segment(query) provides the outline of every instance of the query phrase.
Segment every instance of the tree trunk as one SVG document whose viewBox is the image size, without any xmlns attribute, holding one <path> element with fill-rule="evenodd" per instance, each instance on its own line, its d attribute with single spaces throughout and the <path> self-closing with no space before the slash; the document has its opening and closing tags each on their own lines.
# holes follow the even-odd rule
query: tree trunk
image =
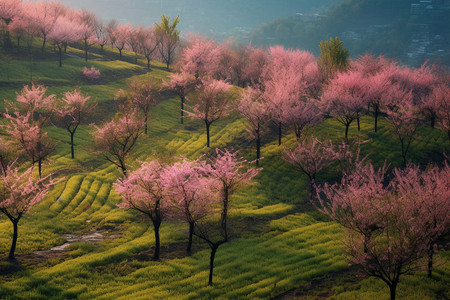
<svg viewBox="0 0 450 300">
<path fill-rule="evenodd" d="M 147 69 L 150 70 L 150 59 L 151 58 L 147 57 Z"/>
<path fill-rule="evenodd" d="M 43 38 L 42 51 L 42 55 L 44 55 L 45 49 L 46 40 L 46 36 L 44 34 Z"/>
<path fill-rule="evenodd" d="M 145 120 L 144 132 L 146 136 L 148 133 L 148 112 L 146 112 L 144 118 L 145 118 L 144 122 Z"/>
<path fill-rule="evenodd" d="M 219 246 L 220 245 L 215 244 L 211 246 L 210 263 L 210 267 L 209 278 L 208 285 L 211 286 L 213 282 L 213 274 L 214 260 L 216 252 Z"/>
<path fill-rule="evenodd" d="M 187 251 L 188 255 L 190 255 L 192 247 L 193 238 L 194 228 L 194 223 L 195 222 L 191 221 L 189 223 L 189 238 L 188 242 Z"/>
<path fill-rule="evenodd" d="M 377 131 L 378 126 L 378 122 L 379 106 L 378 105 L 375 105 L 374 110 L 374 114 L 375 122 L 374 129 L 376 133 Z"/>
<path fill-rule="evenodd" d="M 184 121 L 184 103 L 185 99 L 184 97 L 180 97 L 181 99 L 181 114 L 180 121 L 182 125 Z"/>
<path fill-rule="evenodd" d="M 62 67 L 62 47 L 59 47 L 59 67 Z"/>
<path fill-rule="evenodd" d="M 43 177 L 41 176 L 42 174 L 42 158 L 39 158 L 38 163 L 38 168 L 39 178 Z"/>
<path fill-rule="evenodd" d="M 13 232 L 13 238 L 11 248 L 9 254 L 9 259 L 14 260 L 15 258 L 15 252 L 17 240 L 18 234 L 18 220 L 11 220 L 13 224 L 14 231 Z"/>
<path fill-rule="evenodd" d="M 279 122 L 278 127 L 278 145 L 280 146 L 282 142 L 282 124 L 283 123 Z"/>
<path fill-rule="evenodd" d="M 103 54 L 103 51 L 104 45 L 100 45 L 101 49 L 101 53 Z"/>
<path fill-rule="evenodd" d="M 433 261 L 434 249 L 432 244 L 429 245 L 428 254 L 428 277 L 431 278 L 432 278 Z"/>
<path fill-rule="evenodd" d="M 88 60 L 88 46 L 87 39 L 85 39 L 84 42 L 85 58 L 86 63 Z"/>
<path fill-rule="evenodd" d="M 74 153 L 74 132 L 70 132 L 71 142 L 71 158 L 73 159 L 75 158 Z"/>
<path fill-rule="evenodd" d="M 157 261 L 159 260 L 160 252 L 160 239 L 159 230 L 161 222 L 162 221 L 158 219 L 153 222 L 154 227 L 155 241 L 155 248 L 154 255 L 152 259 L 153 261 Z"/>
<path fill-rule="evenodd" d="M 348 123 L 344 126 L 346 126 L 345 133 L 345 140 L 348 141 L 348 135 L 349 127 L 350 123 Z"/>
<path fill-rule="evenodd" d="M 257 157 L 256 161 L 256 165 L 259 166 L 260 154 L 261 142 L 260 131 L 258 128 L 256 131 L 257 138 L 256 139 L 256 157 Z"/>
<path fill-rule="evenodd" d="M 221 217 L 221 223 L 223 232 L 224 230 L 225 241 L 228 241 L 227 221 L 228 206 L 229 198 L 229 192 L 227 186 L 224 190 L 223 209 Z"/>
<path fill-rule="evenodd" d="M 206 126 L 207 140 L 207 147 L 210 147 L 210 123 L 206 122 L 205 121 Z"/>
<path fill-rule="evenodd" d="M 396 296 L 396 291 L 397 283 L 391 283 L 393 284 L 389 284 L 390 292 L 390 298 L 391 300 L 395 300 Z"/>
<path fill-rule="evenodd" d="M 359 114 L 357 118 L 357 123 L 358 133 L 360 133 L 360 119 Z"/>
<path fill-rule="evenodd" d="M 122 49 L 118 49 L 119 51 L 119 60 L 122 60 Z"/>
<path fill-rule="evenodd" d="M 436 117 L 435 117 L 434 113 L 431 113 L 430 121 L 430 125 L 433 130 L 435 127 L 435 121 Z"/>
</svg>

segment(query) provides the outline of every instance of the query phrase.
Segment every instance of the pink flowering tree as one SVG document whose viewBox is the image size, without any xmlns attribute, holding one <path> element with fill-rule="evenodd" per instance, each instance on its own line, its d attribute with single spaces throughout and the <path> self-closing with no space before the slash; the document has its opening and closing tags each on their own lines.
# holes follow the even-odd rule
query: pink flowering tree
<svg viewBox="0 0 450 300">
<path fill-rule="evenodd" d="M 180 218 L 189 224 L 189 236 L 188 240 L 187 253 L 191 253 L 194 230 L 194 225 L 206 216 L 210 207 L 214 202 L 217 197 L 217 188 L 214 186 L 218 184 L 214 179 L 204 176 L 198 169 L 202 167 L 202 163 L 198 161 L 189 161 L 183 157 L 182 160 L 169 166 L 162 176 L 163 181 L 167 191 L 172 213 L 175 217 Z"/>
<path fill-rule="evenodd" d="M 281 118 L 283 124 L 293 130 L 298 142 L 307 128 L 310 128 L 320 123 L 323 119 L 323 115 L 319 105 L 318 101 L 312 98 L 303 100 L 289 101 L 281 103 Z"/>
<path fill-rule="evenodd" d="M 242 158 L 238 156 L 238 152 L 232 152 L 225 150 L 216 149 L 216 157 L 210 158 L 208 162 L 198 169 L 199 171 L 213 179 L 218 181 L 218 190 L 219 196 L 217 204 L 220 211 L 220 219 L 214 218 L 216 211 L 213 206 L 208 211 L 208 215 L 212 217 L 208 222 L 202 220 L 197 222 L 194 231 L 194 235 L 205 241 L 211 247 L 210 262 L 210 268 L 208 285 L 212 285 L 213 281 L 213 271 L 215 255 L 220 245 L 224 244 L 229 240 L 228 221 L 228 214 L 231 197 L 234 192 L 242 185 L 250 184 L 252 179 L 256 176 L 261 169 L 251 168 L 248 167 L 248 162 Z"/>
<path fill-rule="evenodd" d="M 22 1 L 20 0 L 3 0 L 0 4 L 0 19 L 4 21 L 6 25 L 6 32 L 4 44 L 6 47 L 10 47 L 11 43 L 9 31 L 9 24 L 13 21 L 16 16 L 20 15 L 22 8 Z"/>
<path fill-rule="evenodd" d="M 118 24 L 115 29 L 111 34 L 114 37 L 110 37 L 111 42 L 112 42 L 119 52 L 119 60 L 122 60 L 122 52 L 123 50 L 126 46 L 133 28 L 129 23 L 125 24 Z"/>
<path fill-rule="evenodd" d="M 157 98 L 159 95 L 159 89 L 150 81 L 141 80 L 134 78 L 127 84 L 129 92 L 128 97 L 135 111 L 140 111 L 144 116 L 144 134 L 148 134 L 148 123 L 150 108 L 157 104 Z"/>
<path fill-rule="evenodd" d="M 53 40 L 54 44 L 57 46 L 59 53 L 59 67 L 62 67 L 62 49 L 65 43 L 71 43 L 79 41 L 82 38 L 83 28 L 80 24 L 66 17 L 60 17 L 56 20 L 52 30 L 48 34 L 48 38 Z"/>
<path fill-rule="evenodd" d="M 193 91 L 196 83 L 195 77 L 190 74 L 186 72 L 180 73 L 170 73 L 170 81 L 163 81 L 163 87 L 173 92 L 179 96 L 181 101 L 181 110 L 180 123 L 183 124 L 184 120 L 184 106 L 186 99 L 186 95 Z"/>
<path fill-rule="evenodd" d="M 297 147 L 293 150 L 284 149 L 283 159 L 308 177 L 310 185 L 309 194 L 309 200 L 311 201 L 313 195 L 316 177 L 319 172 L 329 166 L 335 160 L 333 150 L 333 146 L 330 140 L 328 145 L 313 137 L 310 141 L 306 139 L 297 142 Z"/>
<path fill-rule="evenodd" d="M 197 87 L 198 91 L 194 97 L 190 100 L 191 104 L 190 106 L 191 111 L 185 111 L 190 118 L 201 120 L 205 123 L 207 139 L 206 146 L 210 147 L 210 128 L 211 124 L 229 113 L 229 99 L 230 97 L 228 93 L 231 87 L 230 85 L 222 81 L 214 80 L 202 80 L 202 84 Z"/>
<path fill-rule="evenodd" d="M 98 19 L 95 26 L 94 35 L 91 37 L 90 42 L 99 45 L 101 50 L 101 53 L 103 53 L 104 45 L 106 45 L 108 42 L 108 35 L 105 27 L 103 23 L 99 20 Z"/>
<path fill-rule="evenodd" d="M 41 126 L 47 123 L 51 115 L 51 112 L 53 105 L 56 96 L 52 94 L 47 96 L 46 93 L 48 88 L 43 85 L 32 82 L 31 85 L 27 85 L 21 90 L 20 94 L 16 93 L 16 102 L 7 102 L 9 109 L 20 112 L 22 114 L 26 114 L 29 112 L 31 115 L 31 120 L 37 121 Z"/>
<path fill-rule="evenodd" d="M 146 58 L 147 62 L 147 69 L 150 70 L 150 62 L 151 60 L 155 55 L 158 45 L 158 41 L 153 27 L 145 27 L 147 28 L 142 28 L 137 34 L 136 39 L 137 37 L 138 49 L 139 53 L 143 55 Z"/>
<path fill-rule="evenodd" d="M 213 39 L 204 38 L 198 35 L 191 35 L 187 44 L 184 48 L 178 63 L 182 71 L 193 75 L 197 79 L 208 76 L 213 78 L 219 67 L 220 53 L 220 48 L 218 47 Z"/>
<path fill-rule="evenodd" d="M 0 174 L 0 212 L 7 216 L 13 224 L 13 237 L 8 259 L 15 260 L 15 252 L 18 235 L 18 223 L 23 216 L 36 204 L 42 200 L 51 187 L 61 180 L 56 180 L 50 179 L 50 175 L 39 179 L 35 179 L 32 174 L 33 168 L 31 167 L 22 173 L 18 169 L 9 164 L 4 173 Z"/>
<path fill-rule="evenodd" d="M 402 99 L 403 103 L 399 106 L 394 106 L 389 108 L 387 112 L 387 119 L 391 124 L 393 129 L 393 133 L 398 139 L 400 143 L 401 149 L 401 155 L 403 159 L 403 165 L 406 166 L 407 162 L 407 157 L 412 143 L 417 137 L 417 131 L 422 125 L 422 120 L 417 109 L 413 105 L 411 101 L 411 93 L 409 93 Z"/>
<path fill-rule="evenodd" d="M 370 276 L 378 277 L 389 286 L 391 299 L 395 299 L 397 286 L 400 280 L 400 276 L 413 270 L 416 262 L 420 259 L 423 253 L 423 235 L 421 231 L 412 230 L 415 223 L 420 221 L 421 215 L 410 214 L 409 203 L 403 200 L 403 195 L 385 184 L 387 167 L 376 170 L 369 164 L 360 168 L 353 173 L 344 177 L 341 182 L 332 185 L 326 184 L 322 187 L 317 188 L 317 195 L 320 205 L 319 210 L 341 224 L 346 230 L 346 245 L 345 256 L 352 263 L 361 267 L 364 272 Z"/>
<path fill-rule="evenodd" d="M 179 22 L 179 15 L 170 22 L 170 16 L 167 17 L 163 14 L 161 17 L 161 23 L 155 23 L 154 28 L 155 35 L 158 41 L 158 48 L 160 57 L 165 64 L 168 71 L 170 66 L 173 62 L 176 50 L 178 48 L 180 31 L 176 29 Z"/>
<path fill-rule="evenodd" d="M 11 137 L 11 138 L 26 155 L 30 159 L 32 164 L 38 163 L 39 178 L 42 174 L 42 162 L 53 152 L 55 145 L 47 133 L 42 131 L 41 125 L 32 120 L 31 112 L 29 112 L 25 115 L 15 114 L 5 114 L 6 119 L 10 122 L 6 126 L 6 131 Z"/>
<path fill-rule="evenodd" d="M 89 70 L 87 67 L 84 67 L 82 71 L 83 74 L 88 81 L 92 81 L 91 82 L 99 79 L 101 75 L 100 70 L 98 70 L 93 67 L 92 66 Z"/>
<path fill-rule="evenodd" d="M 96 30 L 98 22 L 96 15 L 92 12 L 85 10 L 81 10 L 76 12 L 74 20 L 78 22 L 79 26 L 79 32 L 81 41 L 82 41 L 85 54 L 85 61 L 88 62 L 88 49 L 92 40 L 93 40 L 96 34 Z"/>
<path fill-rule="evenodd" d="M 311 53 L 298 50 L 286 50 L 279 46 L 270 48 L 270 57 L 269 61 L 266 65 L 263 75 L 262 85 L 265 92 L 265 97 L 271 105 L 271 114 L 273 122 L 278 126 L 278 141 L 280 146 L 281 144 L 283 122 L 285 122 L 283 114 L 283 106 L 286 113 L 288 107 L 295 107 L 299 108 L 304 107 L 300 102 L 316 96 L 320 86 L 320 73 L 317 65 L 317 61 Z"/>
<path fill-rule="evenodd" d="M 335 77 L 331 79 L 326 89 L 321 97 L 322 109 L 331 116 L 337 119 L 337 121 L 345 126 L 345 140 L 348 140 L 348 133 L 349 127 L 354 120 L 359 119 L 360 114 L 366 106 L 365 100 L 367 91 L 365 83 L 361 79 L 361 74 L 358 72 L 351 71 L 346 73 L 340 73 Z M 358 132 L 359 130 L 359 120 L 358 122 Z"/>
<path fill-rule="evenodd" d="M 259 90 L 251 88 L 242 91 L 237 108 L 238 112 L 247 120 L 248 126 L 248 130 L 254 137 L 256 141 L 256 164 L 258 167 L 261 154 L 260 155 L 261 144 L 261 136 L 264 129 L 263 126 L 269 122 L 270 118 L 269 104 L 265 100 L 263 97 L 263 93 Z"/>
<path fill-rule="evenodd" d="M 35 7 L 29 9 L 33 21 L 39 34 L 43 38 L 42 49 L 42 55 L 44 54 L 46 42 L 49 34 L 53 29 L 58 18 L 64 18 L 68 10 L 68 8 L 60 2 L 54 1 L 39 1 L 41 2 L 36 2 Z"/>
<path fill-rule="evenodd" d="M 450 141 L 450 104 L 448 100 L 448 96 L 450 93 L 450 88 L 448 84 L 443 83 L 435 86 L 432 91 L 423 101 L 421 106 L 430 121 L 431 128 L 434 128 L 436 123 L 440 124 L 442 128 L 447 130 L 448 136 Z"/>
<path fill-rule="evenodd" d="M 127 159 L 136 143 L 137 139 L 141 136 L 142 130 L 145 125 L 143 120 L 135 115 L 131 115 L 125 114 L 125 115 L 104 124 L 100 127 L 95 126 L 96 130 L 92 134 L 93 141 L 98 154 L 108 161 L 120 168 L 124 176 L 127 177 Z"/>
<path fill-rule="evenodd" d="M 167 166 L 159 161 L 144 162 L 141 167 L 134 171 L 130 172 L 129 176 L 121 179 L 118 179 L 114 185 L 116 190 L 122 197 L 122 201 L 118 206 L 124 209 L 133 209 L 149 217 L 153 225 L 155 238 L 155 248 L 153 260 L 159 260 L 160 252 L 160 237 L 159 230 L 162 222 L 165 218 L 168 212 L 170 206 L 168 200 L 167 189 L 162 175 L 166 172 Z"/>
<path fill-rule="evenodd" d="M 65 93 L 63 98 L 61 99 L 60 104 L 55 110 L 55 115 L 70 134 L 71 148 L 71 158 L 74 159 L 75 158 L 74 147 L 74 136 L 76 131 L 82 120 L 87 114 L 92 113 L 94 106 L 88 102 L 91 97 L 89 96 L 85 96 L 78 90 L 76 89 L 72 92 L 69 91 Z"/>
<path fill-rule="evenodd" d="M 428 262 L 427 267 L 428 273 L 428 277 L 432 278 L 433 262 L 433 258 L 437 242 L 449 233 L 450 223 L 450 189 L 448 183 L 450 176 L 450 167 L 446 162 L 442 169 L 435 166 L 422 171 L 418 166 L 410 165 L 404 170 L 396 169 L 394 172 L 395 176 L 392 183 L 393 189 L 401 195 L 400 201 L 404 201 L 408 203 L 408 209 L 405 213 L 420 216 L 412 226 L 410 231 L 417 231 L 422 233 L 423 237 L 422 241 L 427 255 Z"/>
</svg>

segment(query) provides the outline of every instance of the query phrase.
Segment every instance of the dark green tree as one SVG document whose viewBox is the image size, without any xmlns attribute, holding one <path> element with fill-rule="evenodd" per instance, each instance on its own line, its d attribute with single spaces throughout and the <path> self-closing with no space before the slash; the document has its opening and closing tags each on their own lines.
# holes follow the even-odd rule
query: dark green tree
<svg viewBox="0 0 450 300">
<path fill-rule="evenodd" d="M 158 41 L 158 48 L 162 59 L 166 64 L 167 71 L 169 67 L 173 61 L 175 51 L 179 43 L 179 38 L 180 32 L 176 28 L 179 22 L 179 14 L 170 24 L 170 16 L 167 17 L 163 14 L 162 14 L 160 23 L 155 23 L 155 33 L 157 37 Z"/>
<path fill-rule="evenodd" d="M 328 41 L 321 41 L 319 46 L 320 48 L 320 55 L 318 59 L 319 68 L 322 75 L 323 80 L 327 81 L 335 76 L 335 74 L 339 72 L 344 71 L 348 68 L 349 63 L 348 59 L 349 55 L 349 51 L 343 47 L 343 42 L 338 39 L 340 38 L 336 37 L 334 39 L 332 38 Z"/>
</svg>

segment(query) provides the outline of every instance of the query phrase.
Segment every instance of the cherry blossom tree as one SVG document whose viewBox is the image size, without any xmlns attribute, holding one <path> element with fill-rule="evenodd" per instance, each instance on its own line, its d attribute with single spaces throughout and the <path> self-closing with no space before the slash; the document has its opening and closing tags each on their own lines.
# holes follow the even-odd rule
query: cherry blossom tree
<svg viewBox="0 0 450 300">
<path fill-rule="evenodd" d="M 427 235 L 434 231 L 423 225 L 431 221 L 421 210 L 430 204 L 418 205 L 413 202 L 425 203 L 424 198 L 440 201 L 443 197 L 448 202 L 448 182 L 440 186 L 436 186 L 436 175 L 425 180 L 426 176 L 418 176 L 417 168 L 410 168 L 405 171 L 394 170 L 394 179 L 387 185 L 387 165 L 376 171 L 370 163 L 357 168 L 354 172 L 343 177 L 342 182 L 331 185 L 327 184 L 317 188 L 317 195 L 320 205 L 319 210 L 341 224 L 346 230 L 346 257 L 352 263 L 360 266 L 368 275 L 377 277 L 384 281 L 389 287 L 392 300 L 396 298 L 396 289 L 402 275 L 415 269 L 416 263 L 426 251 Z M 436 191 L 433 187 L 441 187 L 443 191 Z M 436 229 L 446 225 L 441 223 Z M 448 204 L 446 210 L 448 223 Z"/>
<path fill-rule="evenodd" d="M 65 17 L 59 17 L 55 22 L 52 30 L 48 33 L 47 37 L 53 40 L 59 51 L 59 67 L 62 67 L 62 49 L 65 43 L 70 43 L 75 42 L 81 39 L 84 31 L 85 31 L 84 26 L 82 26 L 77 22 Z"/>
<path fill-rule="evenodd" d="M 417 165 L 409 165 L 405 170 L 395 169 L 394 173 L 395 177 L 392 183 L 393 187 L 403 197 L 399 199 L 408 203 L 408 214 L 420 216 L 412 226 L 411 230 L 423 233 L 423 243 L 428 257 L 428 277 L 432 278 L 433 262 L 433 257 L 435 250 L 436 243 L 442 238 L 448 234 L 450 226 L 450 190 L 449 186 L 450 168 L 447 162 L 441 170 L 436 166 L 427 169 L 423 171 Z"/>
<path fill-rule="evenodd" d="M 281 118 L 283 121 L 282 123 L 286 126 L 292 128 L 293 131 L 298 141 L 299 141 L 303 133 L 308 127 L 312 127 L 320 123 L 323 119 L 322 111 L 320 109 L 318 100 L 311 98 L 300 101 L 288 101 L 281 104 Z"/>
<path fill-rule="evenodd" d="M 117 24 L 116 28 L 115 28 L 114 32 L 111 33 L 110 37 L 110 41 L 112 42 L 119 52 L 119 60 L 122 60 L 122 52 L 128 43 L 129 37 L 133 29 L 133 27 L 128 23 L 124 24 Z"/>
<path fill-rule="evenodd" d="M 188 73 L 192 75 L 197 79 L 207 76 L 213 78 L 219 67 L 220 53 L 220 49 L 214 40 L 202 37 L 199 35 L 190 35 L 188 43 L 183 49 L 181 56 L 178 63 L 182 72 Z"/>
<path fill-rule="evenodd" d="M 2 0 L 2 2 L 0 2 L 0 19 L 4 21 L 6 25 L 6 34 L 4 44 L 6 47 L 10 47 L 11 43 L 9 31 L 9 24 L 13 21 L 15 17 L 21 14 L 22 6 L 22 0 Z"/>
<path fill-rule="evenodd" d="M 286 50 L 279 46 L 270 48 L 270 60 L 264 71 L 263 78 L 263 88 L 266 98 L 271 104 L 271 113 L 273 121 L 277 125 L 279 133 L 278 136 L 279 145 L 281 145 L 282 127 L 284 120 L 282 107 L 296 107 L 298 101 L 304 101 L 309 98 L 316 96 L 320 86 L 320 75 L 315 57 L 311 53 L 298 50 Z"/>
<path fill-rule="evenodd" d="M 210 125 L 222 117 L 227 115 L 229 110 L 229 96 L 228 92 L 232 86 L 222 81 L 214 80 L 202 80 L 202 84 L 198 86 L 198 93 L 190 100 L 191 104 L 190 107 L 192 111 L 187 111 L 187 115 L 192 118 L 201 120 L 205 123 L 206 127 L 207 141 L 206 146 L 210 146 Z"/>
<path fill-rule="evenodd" d="M 92 38 L 91 36 L 91 42 L 98 44 L 101 48 L 101 53 L 103 53 L 104 44 L 105 46 L 108 42 L 108 34 L 106 28 L 102 23 L 101 21 L 97 20 L 96 26 L 95 29 L 95 34 Z"/>
<path fill-rule="evenodd" d="M 361 80 L 361 74 L 358 72 L 350 72 L 344 73 L 340 73 L 335 77 L 331 79 L 326 89 L 321 96 L 321 101 L 323 110 L 338 120 L 341 124 L 345 125 L 345 140 L 348 140 L 348 133 L 349 127 L 354 120 L 358 118 L 360 114 L 366 106 L 365 101 L 367 92 L 366 87 Z"/>
<path fill-rule="evenodd" d="M 56 1 L 39 1 L 41 2 L 36 2 L 36 6 L 30 11 L 33 22 L 37 28 L 37 30 L 43 39 L 42 48 L 42 55 L 44 54 L 46 41 L 47 41 L 48 35 L 52 30 L 55 25 L 55 23 L 59 17 L 63 17 L 69 9 L 60 2 Z"/>
<path fill-rule="evenodd" d="M 261 135 L 263 130 L 263 126 L 267 123 L 270 118 L 270 113 L 268 104 L 263 97 L 263 94 L 260 90 L 251 88 L 250 87 L 242 91 L 237 108 L 238 112 L 248 121 L 249 126 L 248 130 L 252 136 L 254 135 L 256 142 L 256 165 L 259 166 L 261 143 Z"/>
<path fill-rule="evenodd" d="M 398 107 L 395 106 L 388 109 L 388 115 L 387 119 L 391 124 L 393 128 L 393 134 L 399 139 L 401 147 L 401 153 L 403 160 L 403 165 L 406 166 L 407 162 L 407 156 L 409 152 L 411 144 L 417 137 L 417 131 L 420 127 L 422 125 L 422 121 L 416 108 L 412 103 L 412 95 L 410 91 L 402 99 L 403 103 Z"/>
<path fill-rule="evenodd" d="M 153 56 L 154 56 L 158 46 L 158 41 L 153 27 L 146 27 L 148 28 L 143 28 L 138 32 L 136 37 L 137 39 L 139 51 L 147 60 L 147 69 L 150 70 L 150 62 Z"/>
<path fill-rule="evenodd" d="M 168 89 L 172 91 L 180 97 L 181 103 L 181 110 L 180 123 L 183 124 L 184 120 L 184 104 L 186 100 L 186 96 L 194 89 L 196 81 L 195 77 L 186 72 L 180 73 L 170 73 L 170 81 L 163 81 L 163 86 Z"/>
<path fill-rule="evenodd" d="M 30 160 L 33 165 L 37 162 L 38 164 L 39 178 L 42 174 L 42 161 L 53 152 L 55 145 L 50 138 L 47 133 L 42 131 L 40 124 L 33 122 L 31 112 L 29 112 L 25 115 L 21 115 L 17 113 L 12 115 L 8 114 L 4 115 L 9 122 L 6 126 L 6 131 L 11 137 L 13 141 L 17 143 L 20 149 L 23 150 Z"/>
<path fill-rule="evenodd" d="M 192 248 L 192 244 L 195 224 L 207 215 L 209 208 L 217 197 L 216 193 L 217 189 L 215 186 L 217 182 L 198 171 L 198 166 L 202 164 L 198 161 L 188 161 L 185 157 L 181 160 L 169 166 L 162 176 L 165 186 L 168 191 L 168 197 L 173 214 L 180 217 L 189 224 L 189 236 L 187 249 L 187 253 L 190 254 Z"/>
<path fill-rule="evenodd" d="M 88 50 L 89 44 L 92 40 L 96 34 L 96 28 L 98 28 L 98 21 L 96 15 L 92 12 L 85 10 L 81 10 L 76 13 L 75 18 L 79 25 L 79 32 L 80 38 L 83 43 L 85 54 L 85 61 L 88 62 Z"/>
<path fill-rule="evenodd" d="M 424 98 L 421 107 L 426 115 L 430 121 L 431 128 L 435 128 L 435 123 L 444 121 L 450 117 L 445 115 L 450 115 L 450 105 L 448 100 L 448 96 L 450 92 L 450 88 L 448 84 L 442 83 L 434 86 L 432 92 Z M 448 131 L 449 137 L 450 140 L 450 131 Z"/>
<path fill-rule="evenodd" d="M 42 200 L 52 186 L 59 182 L 61 179 L 57 180 L 51 179 L 52 174 L 42 178 L 36 179 L 32 176 L 33 167 L 31 167 L 22 173 L 18 168 L 13 168 L 13 165 L 9 165 L 6 169 L 5 172 L 0 174 L 0 211 L 9 218 L 13 225 L 13 236 L 12 243 L 8 257 L 12 260 L 15 259 L 15 252 L 18 235 L 18 223 L 23 216 L 36 204 Z"/>
<path fill-rule="evenodd" d="M 284 149 L 283 159 L 295 168 L 303 173 L 308 177 L 310 185 L 309 194 L 309 199 L 311 202 L 314 191 L 316 176 L 319 172 L 329 166 L 335 159 L 333 149 L 333 145 L 330 140 L 328 145 L 315 138 L 310 139 L 312 140 L 303 139 L 302 141 L 297 141 L 297 145 L 294 150 Z"/>
<path fill-rule="evenodd" d="M 108 161 L 120 168 L 125 177 L 127 177 L 127 166 L 126 161 L 129 156 L 131 151 L 135 145 L 138 138 L 141 136 L 143 127 L 145 126 L 144 121 L 137 116 L 132 114 L 124 114 L 126 115 L 106 123 L 101 127 L 95 126 L 96 130 L 92 134 L 94 144 L 98 154 Z"/>
<path fill-rule="evenodd" d="M 50 117 L 54 101 L 56 97 L 54 94 L 46 96 L 46 93 L 48 88 L 43 85 L 32 82 L 31 85 L 25 85 L 20 94 L 16 93 L 16 102 L 7 102 L 8 107 L 13 111 L 17 111 L 23 114 L 27 114 L 29 112 L 31 115 L 31 120 L 35 120 L 37 122 L 42 126 L 47 123 Z"/>
<path fill-rule="evenodd" d="M 150 162 L 144 162 L 140 168 L 134 171 L 130 172 L 129 176 L 121 179 L 118 179 L 114 185 L 116 190 L 122 197 L 122 202 L 117 206 L 124 209 L 133 209 L 147 216 L 151 219 L 154 228 L 155 242 L 155 248 L 153 260 L 159 260 L 160 252 L 160 237 L 159 230 L 162 222 L 166 216 L 170 206 L 167 195 L 167 190 L 162 176 L 166 172 L 167 166 L 159 161 L 152 161 Z"/>
<path fill-rule="evenodd" d="M 71 148 L 71 158 L 74 159 L 75 158 L 74 147 L 74 136 L 77 129 L 80 124 L 81 124 L 82 118 L 86 116 L 86 114 L 92 113 L 93 107 L 88 101 L 90 100 L 91 96 L 84 96 L 79 90 L 75 89 L 73 92 L 67 91 L 61 100 L 61 104 L 55 110 L 55 115 L 70 134 Z"/>
<path fill-rule="evenodd" d="M 242 158 L 238 156 L 238 152 L 232 152 L 225 150 L 216 149 L 216 157 L 209 159 L 208 163 L 199 168 L 199 171 L 216 180 L 219 182 L 219 193 L 220 219 L 214 218 L 208 222 L 197 222 L 194 231 L 194 235 L 205 241 L 211 247 L 210 262 L 210 268 L 208 285 L 212 285 L 213 281 L 213 271 L 215 255 L 220 245 L 224 244 L 229 240 L 228 223 L 228 213 L 231 197 L 238 187 L 246 184 L 250 184 L 252 179 L 256 176 L 261 169 L 252 168 L 248 168 L 248 162 Z M 208 210 L 208 215 L 212 217 L 215 213 L 215 209 Z"/>
</svg>

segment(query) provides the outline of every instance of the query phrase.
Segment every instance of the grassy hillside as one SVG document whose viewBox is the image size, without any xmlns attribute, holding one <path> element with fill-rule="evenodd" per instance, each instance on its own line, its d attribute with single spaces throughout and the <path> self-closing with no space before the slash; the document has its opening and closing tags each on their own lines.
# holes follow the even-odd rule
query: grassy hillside
<svg viewBox="0 0 450 300">
<path fill-rule="evenodd" d="M 264 169 L 256 178 L 257 184 L 239 190 L 233 197 L 231 216 L 232 239 L 218 250 L 215 263 L 215 285 L 208 287 L 209 247 L 195 239 L 193 256 L 186 256 L 187 224 L 174 222 L 163 222 L 161 232 L 162 251 L 160 263 L 151 261 L 154 236 L 149 220 L 133 212 L 117 208 L 120 199 L 111 185 L 121 175 L 116 167 L 93 155 L 90 135 L 93 126 L 84 123 L 75 134 L 76 159 L 70 159 L 69 135 L 63 128 L 47 127 L 47 131 L 58 143 L 55 153 L 43 166 L 44 175 L 55 171 L 65 178 L 19 224 L 17 263 L 6 260 L 12 234 L 12 224 L 4 217 L 0 218 L 0 299 L 141 299 L 280 298 L 335 297 L 341 299 L 373 299 L 388 298 L 389 291 L 384 283 L 370 278 L 357 278 L 357 271 L 349 267 L 342 254 L 342 236 L 340 226 L 319 214 L 307 200 L 308 180 L 280 158 L 282 147 L 278 146 L 276 133 L 264 137 L 262 152 L 264 159 L 261 164 Z M 169 75 L 158 62 L 153 62 L 152 71 L 147 72 L 144 61 L 135 64 L 132 53 L 125 53 L 127 61 L 117 61 L 118 54 L 107 49 L 103 55 L 95 48 L 88 63 L 83 62 L 81 51 L 69 47 L 62 68 L 58 68 L 56 55 L 48 48 L 45 58 L 36 53 L 33 62 L 33 78 L 49 86 L 49 92 L 58 94 L 79 87 L 99 103 L 100 109 L 94 121 L 98 123 L 114 114 L 112 99 L 117 90 L 125 87 L 126 78 L 142 75 L 158 82 Z M 179 99 L 166 94 L 152 111 L 148 135 L 140 139 L 130 163 L 134 166 L 158 156 L 184 156 L 195 158 L 210 151 L 205 146 L 205 129 L 201 122 L 187 119 L 184 125 L 179 124 Z M 440 263 L 433 279 L 427 279 L 425 271 L 403 277 L 398 289 L 399 299 L 430 299 L 450 297 L 450 250 L 439 250 Z M 372 140 L 361 149 L 379 167 L 387 158 L 396 166 L 401 164 L 400 146 L 385 120 L 380 120 L 378 133 L 372 132 L 373 117 L 362 117 L 361 128 L 364 136 Z M 211 147 L 234 147 L 242 150 L 243 155 L 251 161 L 254 156 L 254 144 L 246 137 L 245 122 L 235 114 L 211 126 Z M 444 151 L 450 151 L 446 133 L 423 127 L 418 140 L 412 146 L 411 159 L 422 164 L 428 163 Z M 2 60 L 0 70 L 9 67 L 9 79 L 3 72 L 0 78 L 0 100 L 15 98 L 15 94 L 29 79 L 29 63 L 21 52 L 10 54 L 12 61 L 7 67 Z M 335 120 L 329 118 L 312 132 L 321 139 L 342 140 L 345 129 Z M 81 68 L 93 65 L 103 73 L 99 82 L 87 84 L 81 76 Z M 330 168 L 319 175 L 318 181 L 337 179 L 337 170 Z M 50 249 L 64 244 L 74 236 L 79 239 L 62 251 Z M 288 147 L 295 144 L 295 136 L 286 133 L 283 144 Z M 355 123 L 350 130 L 350 138 L 355 138 L 357 132 Z"/>
</svg>

